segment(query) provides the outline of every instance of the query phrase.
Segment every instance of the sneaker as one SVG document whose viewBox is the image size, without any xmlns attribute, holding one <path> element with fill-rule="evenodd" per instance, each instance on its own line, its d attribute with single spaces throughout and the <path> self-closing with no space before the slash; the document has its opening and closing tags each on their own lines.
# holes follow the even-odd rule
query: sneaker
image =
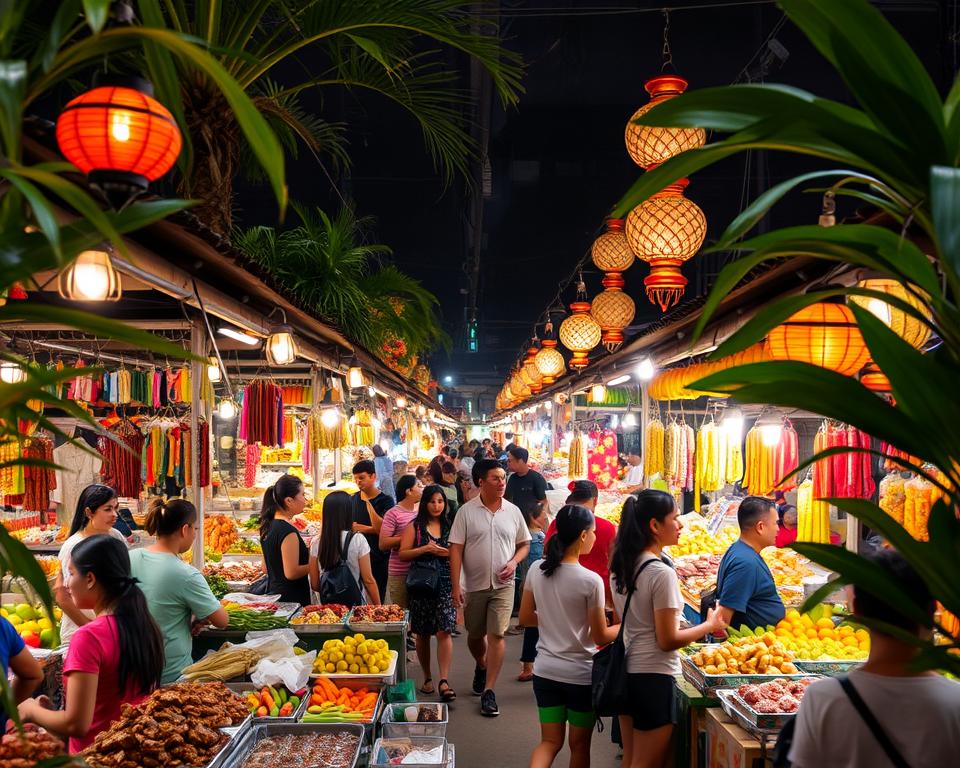
<svg viewBox="0 0 960 768">
<path fill-rule="evenodd" d="M 480 696 L 484 693 L 486 686 L 486 670 L 476 666 L 475 669 L 472 686 L 472 693 L 476 696 Z"/>
<path fill-rule="evenodd" d="M 481 698 L 481 715 L 488 717 L 495 717 L 499 715 L 499 710 L 494 692 L 493 690 L 488 689 L 483 692 Z"/>
</svg>

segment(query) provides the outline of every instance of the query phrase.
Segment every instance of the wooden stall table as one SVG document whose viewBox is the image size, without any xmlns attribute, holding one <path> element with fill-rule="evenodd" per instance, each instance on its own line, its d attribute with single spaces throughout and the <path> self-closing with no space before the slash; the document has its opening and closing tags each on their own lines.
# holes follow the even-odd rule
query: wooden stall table
<svg viewBox="0 0 960 768">
<path fill-rule="evenodd" d="M 677 699 L 677 725 L 675 729 L 674 745 L 675 749 L 674 762 L 675 768 L 706 768 L 707 744 L 701 745 L 699 733 L 706 730 L 706 714 L 712 707 L 722 714 L 717 699 L 705 696 L 681 675 L 676 675 Z"/>
</svg>

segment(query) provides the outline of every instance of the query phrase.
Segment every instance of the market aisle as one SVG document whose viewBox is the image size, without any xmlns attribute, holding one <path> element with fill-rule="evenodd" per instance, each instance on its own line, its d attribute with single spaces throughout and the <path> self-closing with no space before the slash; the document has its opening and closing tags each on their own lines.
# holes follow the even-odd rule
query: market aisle
<svg viewBox="0 0 960 768">
<path fill-rule="evenodd" d="M 522 636 L 509 636 L 507 640 L 505 671 L 497 685 L 497 699 L 502 714 L 496 718 L 483 718 L 479 712 L 479 698 L 469 694 L 473 671 L 473 663 L 464 634 L 454 640 L 454 657 L 451 684 L 459 695 L 451 707 L 448 737 L 456 746 L 457 768 L 526 768 L 531 753 L 539 740 L 539 725 L 531 683 L 520 683 L 515 680 L 518 670 Z M 621 764 L 616 757 L 618 750 L 610 741 L 608 719 L 603 734 L 594 733 L 592 752 L 592 768 L 615 768 Z M 423 682 L 419 666 L 414 660 L 407 668 L 418 686 Z M 569 753 L 566 747 L 554 763 L 558 768 L 568 765 Z M 421 699 L 439 699 L 418 694 Z M 415 660 L 415 654 L 411 652 L 410 658 Z"/>
</svg>

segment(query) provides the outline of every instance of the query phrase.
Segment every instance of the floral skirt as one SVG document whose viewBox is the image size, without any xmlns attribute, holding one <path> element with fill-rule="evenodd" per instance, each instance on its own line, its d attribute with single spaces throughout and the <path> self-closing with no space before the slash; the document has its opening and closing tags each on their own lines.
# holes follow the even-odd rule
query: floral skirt
<svg viewBox="0 0 960 768">
<path fill-rule="evenodd" d="M 453 604 L 452 593 L 452 584 L 450 578 L 441 576 L 436 596 L 426 598 L 409 596 L 408 600 L 411 617 L 411 630 L 413 634 L 428 636 L 443 632 L 451 633 L 456 627 L 456 610 Z"/>
</svg>

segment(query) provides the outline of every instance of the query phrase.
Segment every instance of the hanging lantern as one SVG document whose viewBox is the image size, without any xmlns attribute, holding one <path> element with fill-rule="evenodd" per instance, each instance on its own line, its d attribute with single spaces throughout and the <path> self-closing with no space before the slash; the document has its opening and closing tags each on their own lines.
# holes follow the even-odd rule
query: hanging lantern
<svg viewBox="0 0 960 768">
<path fill-rule="evenodd" d="M 401 395 L 396 397 L 395 404 L 396 408 L 401 409 L 406 408 L 407 404 L 406 398 Z"/>
<path fill-rule="evenodd" d="M 181 149 L 181 133 L 171 113 L 153 97 L 153 87 L 149 82 L 138 78 L 115 79 L 114 84 L 96 83 L 93 88 L 70 101 L 62 111 L 56 123 L 57 142 L 64 157 L 86 174 L 90 183 L 99 189 L 115 208 L 120 208 L 145 191 L 150 183 L 164 175 L 175 164 Z"/>
<path fill-rule="evenodd" d="M 294 362 L 298 355 L 298 350 L 291 326 L 283 324 L 275 327 L 267 339 L 265 347 L 267 359 L 271 365 L 281 366 L 288 365 Z"/>
<path fill-rule="evenodd" d="M 509 389 L 511 394 L 515 399 L 519 399 L 521 397 L 524 386 L 525 386 L 518 373 L 513 373 L 509 381 Z"/>
<path fill-rule="evenodd" d="M 122 295 L 122 288 L 120 276 L 113 266 L 109 253 L 102 250 L 88 250 L 80 253 L 74 261 L 58 274 L 58 293 L 63 299 L 75 301 L 118 301 Z"/>
<path fill-rule="evenodd" d="M 661 75 L 649 79 L 643 86 L 652 99 L 641 107 L 632 115 L 625 128 L 625 142 L 628 153 L 637 165 L 647 170 L 684 151 L 701 147 L 706 143 L 706 132 L 700 128 L 678 128 L 637 125 L 634 121 L 640 118 L 655 106 L 679 95 L 686 90 L 688 83 L 684 78 L 676 75 Z"/>
<path fill-rule="evenodd" d="M 14 360 L 3 360 L 0 364 L 0 381 L 7 384 L 15 384 L 23 382 L 28 375 L 20 363 Z"/>
<path fill-rule="evenodd" d="M 541 347 L 534 358 L 534 362 L 542 377 L 542 385 L 548 385 L 554 383 L 557 377 L 561 375 L 565 369 L 565 361 L 561 353 L 556 349 L 557 343 L 553 320 L 554 316 L 562 316 L 554 310 L 554 314 L 547 313 L 549 318 L 544 328 L 544 337 L 541 343 Z"/>
<path fill-rule="evenodd" d="M 588 353 L 600 343 L 602 334 L 601 328 L 590 313 L 591 305 L 585 300 L 585 286 L 581 279 L 578 285 L 578 300 L 570 305 L 572 314 L 563 320 L 559 329 L 560 342 L 574 354 L 570 361 L 570 367 L 576 369 L 584 369 L 589 363 Z"/>
<path fill-rule="evenodd" d="M 235 418 L 238 412 L 238 407 L 236 402 L 231 398 L 225 398 L 220 401 L 218 408 L 218 415 L 221 419 L 228 420 Z"/>
<path fill-rule="evenodd" d="M 591 307 L 591 314 L 601 328 L 603 344 L 608 351 L 612 352 L 619 348 L 624 340 L 623 331 L 633 320 L 635 313 L 635 304 L 631 297 L 622 291 L 624 281 L 620 273 L 610 272 L 602 281 L 605 289 L 592 300 Z"/>
<path fill-rule="evenodd" d="M 341 417 L 339 410 L 336 408 L 326 408 L 321 411 L 320 419 L 322 425 L 328 429 L 332 429 L 338 425 Z"/>
<path fill-rule="evenodd" d="M 597 383 L 592 386 L 590 392 L 590 401 L 594 403 L 603 403 L 606 398 L 606 387 L 602 384 Z"/>
<path fill-rule="evenodd" d="M 892 389 L 888 378 L 872 360 L 865 365 L 860 375 L 860 382 L 863 386 L 872 391 L 882 393 L 889 393 Z"/>
<path fill-rule="evenodd" d="M 597 268 L 605 272 L 623 272 L 630 268 L 635 260 L 635 256 L 629 245 L 624 232 L 625 224 L 624 219 L 606 219 L 606 231 L 595 240 L 591 248 L 591 254 L 593 262 Z"/>
<path fill-rule="evenodd" d="M 535 335 L 528 349 L 523 364 L 523 378 L 530 388 L 533 394 L 537 394 L 542 390 L 543 384 L 543 375 L 536 365 L 535 360 L 539 350 L 538 343 L 539 341 Z"/>
<path fill-rule="evenodd" d="M 353 389 L 362 387 L 364 384 L 363 370 L 357 366 L 353 366 L 348 369 L 347 376 L 347 382 L 348 388 Z"/>
<path fill-rule="evenodd" d="M 767 348 L 771 359 L 801 361 L 851 376 L 857 374 L 869 358 L 869 353 L 859 329 L 854 321 L 852 312 L 845 304 L 821 303 L 809 305 L 769 332 Z"/>
<path fill-rule="evenodd" d="M 629 212 L 626 222 L 626 236 L 631 248 L 638 258 L 650 263 L 651 273 L 644 280 L 648 299 L 664 311 L 678 302 L 687 283 L 680 270 L 681 265 L 695 255 L 703 243 L 706 233 L 706 220 L 701 208 L 684 196 L 683 191 L 689 181 L 682 178 L 649 198 Z"/>
<path fill-rule="evenodd" d="M 222 379 L 222 374 L 218 359 L 212 356 L 208 358 L 208 363 L 206 367 L 207 378 L 212 383 L 219 383 Z"/>
<path fill-rule="evenodd" d="M 850 295 L 849 301 L 868 310 L 888 326 L 891 330 L 916 349 L 921 349 L 932 335 L 929 327 L 904 311 L 878 298 Z M 926 304 L 899 281 L 886 278 L 870 278 L 858 282 L 857 287 L 887 294 L 911 306 L 929 320 L 931 316 Z"/>
</svg>

